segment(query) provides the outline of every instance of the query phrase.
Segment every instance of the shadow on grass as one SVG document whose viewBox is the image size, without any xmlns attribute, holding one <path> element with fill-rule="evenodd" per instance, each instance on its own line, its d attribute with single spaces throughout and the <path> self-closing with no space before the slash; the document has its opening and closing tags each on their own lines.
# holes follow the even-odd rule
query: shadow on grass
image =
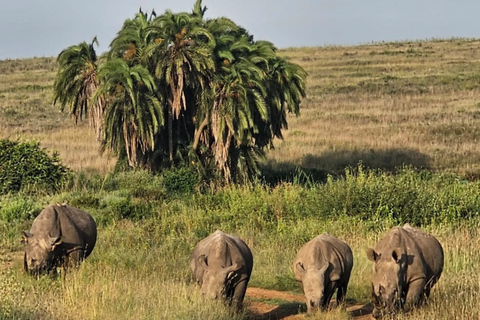
<svg viewBox="0 0 480 320">
<path fill-rule="evenodd" d="M 298 183 L 315 182 L 324 182 L 329 175 L 338 176 L 344 176 L 346 167 L 357 167 L 360 162 L 364 168 L 394 172 L 403 167 L 410 167 L 427 170 L 430 169 L 430 158 L 417 150 L 411 149 L 395 149 L 362 151 L 356 150 L 342 150 L 325 152 L 319 155 L 308 154 L 304 155 L 294 162 L 284 162 L 268 161 L 261 165 L 262 178 L 269 184 L 276 184 L 280 182 L 294 182 Z"/>
<path fill-rule="evenodd" d="M 14 310 L 10 309 L 5 306 L 2 307 L 0 311 L 0 319 L 5 320 L 15 320 L 13 319 L 31 320 L 52 319 L 53 317 L 52 315 L 48 314 L 45 312 L 32 312 L 24 310 Z"/>
<path fill-rule="evenodd" d="M 286 302 L 288 303 L 283 303 L 279 305 L 273 309 L 264 313 L 251 313 L 248 318 L 252 320 L 278 320 L 286 318 L 295 315 L 303 313 L 307 311 L 305 303 L 295 302 Z"/>
<path fill-rule="evenodd" d="M 255 320 L 279 320 L 297 315 L 306 315 L 307 309 L 305 303 L 295 302 L 289 302 L 287 303 L 282 303 L 272 310 L 268 311 L 264 313 L 253 313 L 249 315 L 248 319 Z M 349 300 L 347 307 L 348 312 L 353 319 L 358 318 L 363 318 L 371 315 L 374 306 L 370 303 L 366 304 L 358 304 Z M 331 302 L 331 308 L 334 309 L 336 308 L 336 302 Z"/>
</svg>

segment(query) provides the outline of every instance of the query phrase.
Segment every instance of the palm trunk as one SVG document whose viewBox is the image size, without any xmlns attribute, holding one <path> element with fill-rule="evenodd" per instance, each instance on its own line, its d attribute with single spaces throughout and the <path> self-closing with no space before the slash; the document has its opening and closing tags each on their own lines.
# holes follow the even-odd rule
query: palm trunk
<svg viewBox="0 0 480 320">
<path fill-rule="evenodd" d="M 168 110 L 168 117 L 167 121 L 168 131 L 168 146 L 169 156 L 170 166 L 173 167 L 173 120 L 173 116 L 171 107 L 169 105 Z"/>
<path fill-rule="evenodd" d="M 204 128 L 208 125 L 208 116 L 206 116 L 203 121 L 200 125 L 198 129 L 196 129 L 194 136 L 193 146 L 193 150 L 196 150 L 198 146 L 200 138 Z"/>
</svg>

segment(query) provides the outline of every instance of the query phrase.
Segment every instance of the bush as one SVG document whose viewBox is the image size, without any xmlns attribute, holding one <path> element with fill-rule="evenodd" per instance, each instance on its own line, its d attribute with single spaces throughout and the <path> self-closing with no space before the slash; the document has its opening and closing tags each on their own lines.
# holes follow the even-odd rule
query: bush
<svg viewBox="0 0 480 320">
<path fill-rule="evenodd" d="M 100 205 L 103 209 L 103 216 L 99 218 L 102 222 L 106 222 L 114 220 L 127 219 L 135 221 L 150 217 L 155 211 L 154 204 L 148 201 L 140 199 L 134 200 L 131 195 L 123 191 L 111 193 L 101 201 Z"/>
<path fill-rule="evenodd" d="M 0 220 L 7 222 L 21 221 L 26 220 L 32 219 L 43 209 L 37 205 L 32 199 L 24 197 L 6 197 L 1 199 L 0 204 Z"/>
<path fill-rule="evenodd" d="M 150 200 L 162 200 L 165 196 L 165 192 L 161 182 L 161 178 L 145 170 L 133 170 L 131 171 L 113 173 L 108 175 L 105 180 L 103 188 L 106 191 L 112 191 L 121 190 L 128 191 L 129 194 L 134 197 L 143 198 Z"/>
<path fill-rule="evenodd" d="M 189 167 L 181 167 L 173 169 L 163 171 L 163 183 L 166 190 L 171 193 L 188 194 L 193 193 L 193 192 L 199 183 L 200 179 L 197 173 L 193 168 Z"/>
<path fill-rule="evenodd" d="M 4 139 L 0 141 L 0 194 L 5 194 L 11 192 L 17 192 L 23 189 L 31 188 L 38 189 L 43 189 L 48 192 L 57 190 L 64 182 L 68 172 L 66 167 L 61 165 L 57 152 L 49 156 L 45 150 L 41 148 L 38 142 L 19 142 Z"/>
</svg>

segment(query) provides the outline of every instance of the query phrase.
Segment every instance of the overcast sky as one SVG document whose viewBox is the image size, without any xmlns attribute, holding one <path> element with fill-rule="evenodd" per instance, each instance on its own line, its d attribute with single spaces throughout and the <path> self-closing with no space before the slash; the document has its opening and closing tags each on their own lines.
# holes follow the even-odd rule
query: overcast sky
<svg viewBox="0 0 480 320">
<path fill-rule="evenodd" d="M 278 48 L 335 45 L 351 45 L 385 41 L 422 40 L 436 38 L 450 38 L 455 37 L 480 38 L 480 0 L 203 0 L 203 5 L 207 7 L 206 18 L 226 16 L 249 31 L 253 35 L 255 40 L 267 40 L 273 42 Z M 85 41 L 90 42 L 96 35 L 100 43 L 97 53 L 108 51 L 108 46 L 127 18 L 133 18 L 140 6 L 144 12 L 154 9 L 158 15 L 169 9 L 175 12 L 186 11 L 190 12 L 196 0 L 0 0 L 0 60 L 33 57 L 56 57 L 60 51 L 69 46 Z"/>
</svg>

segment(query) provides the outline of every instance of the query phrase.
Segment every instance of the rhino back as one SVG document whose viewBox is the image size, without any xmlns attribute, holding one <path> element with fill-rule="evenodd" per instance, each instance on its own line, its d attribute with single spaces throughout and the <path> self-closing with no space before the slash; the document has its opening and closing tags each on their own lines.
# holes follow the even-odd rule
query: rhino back
<svg viewBox="0 0 480 320">
<path fill-rule="evenodd" d="M 197 260 L 200 256 L 205 255 L 211 267 L 227 267 L 235 263 L 244 266 L 247 274 L 250 275 L 253 267 L 253 257 L 251 251 L 244 241 L 238 237 L 227 234 L 219 230 L 200 241 L 195 247 L 190 257 L 190 266 L 193 273 L 202 273 L 202 270 L 198 270 Z"/>
<path fill-rule="evenodd" d="M 35 218 L 30 231 L 35 237 L 61 236 L 63 244 L 73 246 L 81 246 L 86 248 L 85 257 L 91 253 L 96 243 L 97 233 L 96 223 L 91 215 L 79 209 L 66 205 L 52 205 L 47 207 Z"/>
<path fill-rule="evenodd" d="M 319 268 L 323 265 L 324 261 L 328 261 L 332 265 L 334 270 L 336 270 L 341 274 L 350 274 L 353 264 L 353 254 L 350 247 L 343 241 L 327 233 L 323 233 L 306 243 L 298 252 L 293 265 L 294 274 L 297 280 L 301 281 L 301 275 L 295 266 L 300 263 L 306 267 L 315 267 Z"/>
<path fill-rule="evenodd" d="M 432 235 L 428 234 L 421 230 L 413 228 L 408 225 L 403 227 L 403 228 L 411 237 L 417 245 L 420 251 L 417 255 L 421 256 L 425 264 L 426 275 L 428 279 L 435 276 L 439 277 L 442 272 L 444 263 L 444 254 L 443 249 L 439 241 Z"/>
</svg>

